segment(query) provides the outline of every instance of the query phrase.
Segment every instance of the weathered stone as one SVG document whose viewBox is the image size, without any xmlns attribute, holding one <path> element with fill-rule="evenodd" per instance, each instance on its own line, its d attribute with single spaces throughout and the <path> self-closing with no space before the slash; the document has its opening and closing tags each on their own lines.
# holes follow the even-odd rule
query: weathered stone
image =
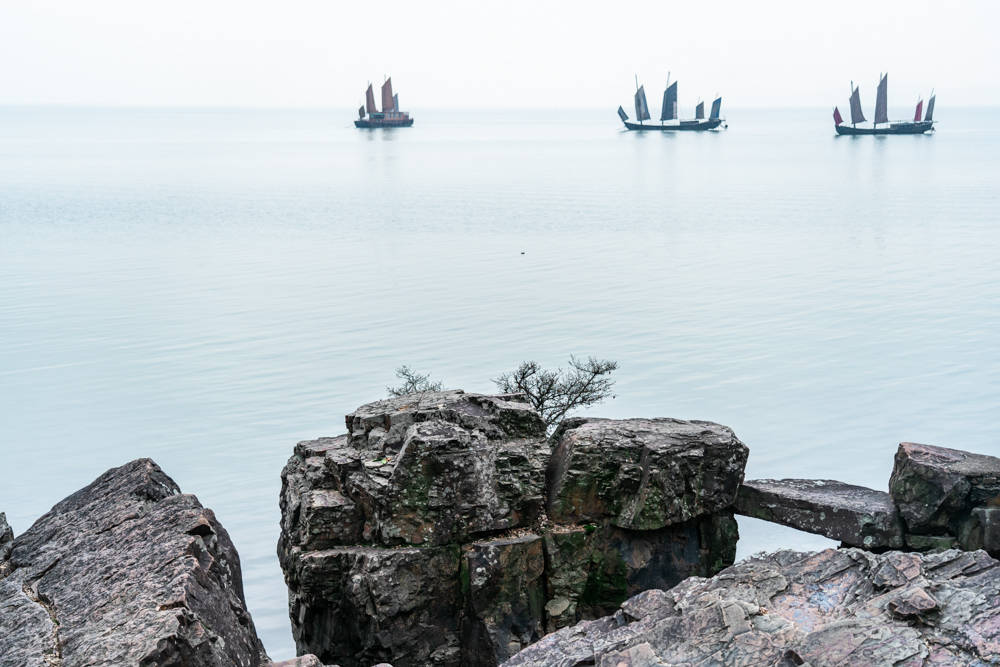
<svg viewBox="0 0 1000 667">
<path fill-rule="evenodd" d="M 150 459 L 140 459 L 106 472 L 91 484 L 60 502 L 14 540 L 8 559 L 0 563 L 0 666 L 13 667 L 52 665 L 188 665 L 256 667 L 267 660 L 244 601 L 239 558 L 228 535 L 211 511 L 202 507 L 194 496 L 181 494 L 175 483 Z"/>
<path fill-rule="evenodd" d="M 414 424 L 425 421 L 445 421 L 470 431 L 479 431 L 489 439 L 545 437 L 545 426 L 537 412 L 520 395 L 494 396 L 466 393 L 461 390 L 421 393 L 387 399 L 364 405 L 345 417 L 352 445 L 359 449 L 377 451 L 384 455 L 391 455 L 402 447 L 407 429 Z"/>
<path fill-rule="evenodd" d="M 497 539 L 473 543 L 464 549 L 462 568 L 463 593 L 468 602 L 468 613 L 463 624 L 462 664 L 471 667 L 494 667 L 544 635 L 545 561 L 542 538 L 534 534 L 516 538 Z"/>
<path fill-rule="evenodd" d="M 374 498 L 379 534 L 383 544 L 444 544 L 466 541 L 473 536 L 529 524 L 541 511 L 544 477 L 542 472 L 549 453 L 544 439 L 489 440 L 478 430 L 468 430 L 447 422 L 427 421 L 408 426 L 403 445 L 396 457 L 381 497 Z"/>
<path fill-rule="evenodd" d="M 399 667 L 429 664 L 458 665 L 460 650 L 459 631 L 460 589 L 458 547 L 410 548 L 339 547 L 320 551 L 291 550 L 286 560 L 285 573 L 290 591 L 290 614 L 293 620 L 293 633 L 298 653 L 312 653 L 325 662 L 336 662 L 347 667 L 365 667 L 377 662 L 390 660 Z"/>
<path fill-rule="evenodd" d="M 895 507 L 888 493 L 832 480 L 816 480 L 794 479 L 772 480 L 746 480 L 740 488 L 735 505 L 738 514 L 774 522 L 841 541 L 847 545 L 873 550 L 903 547 L 903 529 Z"/>
<path fill-rule="evenodd" d="M 817 667 L 840 665 L 943 665 L 998 664 L 1000 656 L 1000 564 L 982 552 L 949 552 L 927 555 L 891 553 L 876 555 L 855 548 L 812 553 L 780 552 L 752 557 L 709 579 L 689 578 L 669 591 L 649 590 L 628 600 L 614 615 L 564 628 L 543 638 L 503 664 L 513 667 L 523 665 L 570 666 L 731 665 L 810 665 Z"/>
<path fill-rule="evenodd" d="M 571 419 L 557 430 L 549 472 L 548 516 L 554 521 L 570 523 L 599 522 L 607 521 L 621 528 L 651 530 L 690 520 L 704 514 L 722 510 L 732 505 L 743 476 L 748 450 L 729 428 L 709 422 L 668 419 Z"/>
<path fill-rule="evenodd" d="M 347 417 L 348 435 L 299 443 L 283 472 L 281 537 L 278 551 L 289 589 L 289 609 L 298 650 L 351 667 L 364 667 L 382 658 L 395 664 L 494 665 L 541 637 L 545 630 L 611 611 L 631 594 L 650 587 L 671 585 L 690 575 L 710 575 L 733 562 L 737 526 L 728 508 L 741 478 L 747 450 L 725 426 L 672 420 L 573 421 L 580 434 L 601 431 L 620 439 L 642 441 L 637 450 L 646 469 L 641 495 L 648 499 L 637 520 L 624 523 L 650 529 L 619 528 L 603 513 L 595 526 L 556 526 L 545 540 L 533 531 L 552 525 L 545 520 L 547 472 L 551 451 L 541 418 L 517 396 L 491 397 L 452 391 L 397 398 L 364 406 Z M 570 469 L 570 476 L 605 475 L 606 469 Z M 576 553 L 570 536 L 578 534 L 584 548 Z M 620 446 L 620 459 L 627 458 L 631 442 Z M 403 603 L 393 601 L 404 582 Z"/>
<path fill-rule="evenodd" d="M 13 532 L 7 521 L 4 513 L 0 511 L 0 563 L 7 559 L 13 544 Z"/>
<path fill-rule="evenodd" d="M 1000 555 L 1000 507 L 977 507 L 972 510 L 970 518 L 960 527 L 958 538 L 959 545 L 966 550 L 985 549 L 993 555 Z"/>
<path fill-rule="evenodd" d="M 325 666 L 315 655 L 307 654 L 290 659 L 271 663 L 267 667 L 337 667 L 335 666 Z"/>
<path fill-rule="evenodd" d="M 962 523 L 968 520 L 974 508 L 1000 505 L 1000 458 L 940 447 L 905 442 L 900 444 L 895 457 L 894 467 L 890 480 L 890 493 L 897 506 L 909 532 L 931 535 L 949 533 L 956 535 L 960 532 Z"/>
<path fill-rule="evenodd" d="M 905 537 L 906 546 L 910 549 L 917 551 L 926 552 L 944 551 L 955 548 L 957 544 L 955 537 L 948 535 L 920 535 L 907 533 Z"/>
<path fill-rule="evenodd" d="M 736 522 L 730 514 L 706 517 L 652 531 L 633 531 L 610 526 L 588 526 L 557 530 L 545 535 L 547 567 L 546 631 L 552 631 L 584 619 L 593 619 L 612 612 L 631 595 L 651 588 L 669 588 L 689 576 L 710 576 L 733 562 L 738 535 Z"/>
</svg>

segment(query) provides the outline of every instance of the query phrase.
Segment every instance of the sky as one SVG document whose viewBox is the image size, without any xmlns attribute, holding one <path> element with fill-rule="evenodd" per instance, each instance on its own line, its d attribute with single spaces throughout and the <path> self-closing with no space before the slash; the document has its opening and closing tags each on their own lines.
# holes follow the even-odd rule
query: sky
<svg viewBox="0 0 1000 667">
<path fill-rule="evenodd" d="M 852 79 L 861 83 L 863 98 L 872 99 L 880 71 L 890 72 L 890 104 L 900 104 L 936 88 L 941 102 L 956 106 L 1000 104 L 1000 48 L 995 33 L 1000 21 L 1000 1 L 958 0 L 946 3 L 917 0 L 854 3 L 772 0 L 749 2 L 614 2 L 377 0 L 346 2 L 336 0 L 269 2 L 218 0 L 147 2 L 134 0 L 0 0 L 0 105 L 352 107 L 360 103 L 367 83 L 391 74 L 403 108 L 588 108 L 628 106 L 637 73 L 655 100 L 669 72 L 678 80 L 682 105 L 721 93 L 730 107 L 844 106 Z"/>
</svg>

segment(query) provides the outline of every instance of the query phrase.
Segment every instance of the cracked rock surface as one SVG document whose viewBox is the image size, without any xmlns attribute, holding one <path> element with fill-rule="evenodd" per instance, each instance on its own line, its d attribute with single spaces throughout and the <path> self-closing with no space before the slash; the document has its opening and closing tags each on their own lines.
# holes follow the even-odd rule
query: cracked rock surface
<svg viewBox="0 0 1000 667">
<path fill-rule="evenodd" d="M 691 665 L 760 665 L 828 667 L 843 665 L 892 665 L 900 667 L 990 665 L 1000 664 L 1000 564 L 983 551 L 965 552 L 954 550 L 932 554 L 889 552 L 878 555 L 854 548 L 808 553 L 785 551 L 759 555 L 729 567 L 710 579 L 692 577 L 669 590 L 649 590 L 628 599 L 615 614 L 561 629 L 515 655 L 505 666 L 685 667 Z"/>
<path fill-rule="evenodd" d="M 239 557 L 229 537 L 210 509 L 203 508 L 194 495 L 182 494 L 174 482 L 150 459 L 139 459 L 106 472 L 88 486 L 64 499 L 4 548 L 4 522 L 0 522 L 0 555 L 9 547 L 7 559 L 0 558 L 0 667 L 101 665 L 160 665 L 256 667 L 268 661 L 244 601 Z"/>
<path fill-rule="evenodd" d="M 549 631 L 612 612 L 631 595 L 652 587 L 670 587 L 690 575 L 709 576 L 734 561 L 737 528 L 730 507 L 742 478 L 747 449 L 728 428 L 712 423 L 675 420 L 572 420 L 549 440 L 541 417 L 518 395 L 491 396 L 444 390 L 394 398 L 362 406 L 346 417 L 348 434 L 298 443 L 282 474 L 282 532 L 277 551 L 289 590 L 289 610 L 297 651 L 348 667 L 365 667 L 384 659 L 399 667 L 422 666 L 495 667 Z"/>
</svg>

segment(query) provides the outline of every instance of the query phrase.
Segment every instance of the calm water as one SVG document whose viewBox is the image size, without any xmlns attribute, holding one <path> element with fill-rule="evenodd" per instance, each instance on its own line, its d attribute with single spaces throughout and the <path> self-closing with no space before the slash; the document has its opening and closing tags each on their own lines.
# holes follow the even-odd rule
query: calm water
<svg viewBox="0 0 1000 667">
<path fill-rule="evenodd" d="M 343 414 L 382 395 L 402 362 L 430 371 L 448 386 L 489 392 L 490 378 L 527 358 L 558 365 L 571 353 L 619 359 L 617 398 L 590 412 L 608 416 L 669 416 L 710 419 L 730 425 L 752 450 L 747 475 L 826 477 L 885 488 L 896 442 L 912 439 L 1000 455 L 996 418 L 1000 411 L 1000 110 L 950 110 L 942 99 L 936 136 L 835 138 L 827 110 L 729 111 L 730 131 L 687 136 L 620 133 L 613 108 L 601 112 L 419 113 L 413 130 L 379 133 L 355 131 L 349 112 L 0 109 L 0 504 L 18 533 L 56 502 L 110 467 L 146 455 L 218 513 L 240 550 L 250 608 L 272 658 L 292 656 L 283 581 L 276 561 L 279 473 L 296 440 L 343 432 Z M 740 554 L 777 546 L 808 547 L 825 544 L 819 538 L 743 520 Z"/>
</svg>

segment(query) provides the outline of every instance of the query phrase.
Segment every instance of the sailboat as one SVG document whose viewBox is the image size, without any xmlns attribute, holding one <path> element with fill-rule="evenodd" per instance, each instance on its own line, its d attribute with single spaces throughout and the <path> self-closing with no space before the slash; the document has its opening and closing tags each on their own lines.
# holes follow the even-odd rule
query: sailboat
<svg viewBox="0 0 1000 667">
<path fill-rule="evenodd" d="M 932 90 L 925 114 L 921 117 L 923 110 L 923 99 L 918 100 L 913 120 L 888 121 L 887 112 L 887 74 L 883 74 L 878 84 L 874 119 L 871 125 L 858 127 L 858 123 L 866 123 L 861 104 L 859 88 L 851 82 L 850 112 L 851 125 L 845 124 L 838 107 L 834 108 L 833 116 L 836 130 L 839 135 L 877 135 L 900 134 L 921 134 L 933 130 L 933 116 L 936 97 Z"/>
<path fill-rule="evenodd" d="M 381 88 L 382 112 L 377 109 L 372 83 L 369 84 L 365 94 L 366 99 L 365 104 L 358 108 L 358 118 L 353 122 L 357 128 L 384 128 L 409 127 L 413 125 L 414 120 L 408 113 L 399 110 L 398 94 L 393 94 L 391 77 L 387 77 Z"/>
<path fill-rule="evenodd" d="M 678 111 L 677 80 L 671 83 L 668 72 L 667 84 L 663 96 L 661 108 L 660 123 L 643 123 L 651 119 L 643 85 L 639 84 L 636 76 L 636 92 L 634 97 L 636 122 L 631 122 L 623 107 L 619 106 L 618 113 L 627 130 L 642 131 L 702 131 L 714 129 L 724 124 L 724 120 L 720 117 L 722 98 L 718 97 L 713 101 L 709 118 L 705 119 L 704 102 L 699 101 L 694 119 L 680 119 Z"/>
</svg>

